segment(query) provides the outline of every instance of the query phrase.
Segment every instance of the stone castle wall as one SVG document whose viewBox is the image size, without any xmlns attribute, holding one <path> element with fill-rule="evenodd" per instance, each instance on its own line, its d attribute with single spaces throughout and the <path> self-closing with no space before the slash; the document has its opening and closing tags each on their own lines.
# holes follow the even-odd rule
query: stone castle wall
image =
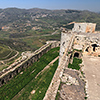
<svg viewBox="0 0 100 100">
<path fill-rule="evenodd" d="M 77 32 L 88 33 L 94 33 L 95 32 L 96 24 L 94 23 L 74 23 L 74 28 L 72 30 L 73 32 Z"/>
<path fill-rule="evenodd" d="M 34 56 L 33 54 L 32 56 L 21 63 L 19 64 L 21 65 L 16 65 L 15 67 L 4 73 L 0 76 L 0 86 L 1 86 L 5 83 L 6 83 L 19 73 L 23 70 L 21 69 L 25 69 L 30 66 L 40 58 L 40 57 L 51 49 L 57 47 L 61 46 L 60 45 L 60 42 L 52 42 L 54 43 L 50 43 L 46 44 L 39 49 L 34 52 Z"/>
<path fill-rule="evenodd" d="M 61 78 L 63 74 L 65 67 L 67 68 L 70 61 L 71 64 L 73 60 L 74 55 L 75 57 L 80 58 L 82 54 L 80 53 L 82 52 L 76 51 L 73 52 L 73 48 L 75 51 L 75 49 L 79 50 L 77 49 L 78 47 L 80 51 L 81 50 L 83 50 L 86 44 L 87 46 L 88 42 L 90 45 L 90 42 L 93 42 L 93 45 L 96 41 L 97 43 L 95 44 L 99 44 L 100 40 L 100 36 L 98 32 L 97 34 L 90 33 L 86 34 L 88 33 L 81 33 L 71 32 L 65 31 L 67 32 L 62 32 L 61 36 L 60 51 L 59 60 L 59 64 L 54 75 L 52 80 L 47 91 L 43 100 L 55 100 L 56 96 L 61 80 Z M 80 46 L 82 46 L 81 49 L 80 48 Z M 76 56 L 75 55 L 76 53 Z"/>
<path fill-rule="evenodd" d="M 75 34 L 68 32 L 64 33 L 62 33 L 61 36 L 60 51 L 59 60 L 59 66 L 61 61 L 61 60 L 64 54 L 66 49 L 68 50 L 66 51 L 71 51 L 72 46 L 75 36 Z"/>
<path fill-rule="evenodd" d="M 67 33 L 62 32 L 61 36 L 60 51 L 59 60 L 59 64 L 56 70 L 52 80 L 47 91 L 43 100 L 55 100 L 57 92 L 58 89 L 61 81 L 61 78 L 63 74 L 65 67 L 67 67 L 69 63 L 70 59 L 70 55 L 68 55 L 68 52 L 72 49 L 73 43 L 74 38 L 75 38 L 74 34 L 73 34 L 69 32 L 65 32 Z"/>
<path fill-rule="evenodd" d="M 94 33 L 96 34 L 92 33 L 95 31 L 95 24 L 87 23 L 78 23 L 80 24 L 76 24 L 78 25 L 74 27 L 75 29 L 74 31 L 74 29 L 71 31 L 63 31 L 61 35 L 60 51 L 59 60 L 59 64 L 54 75 L 52 80 L 47 91 L 43 100 L 55 100 L 57 94 L 57 90 L 59 93 L 58 89 L 61 81 L 61 79 L 63 75 L 64 70 L 68 67 L 69 62 L 71 63 L 73 61 L 73 57 L 81 58 L 82 54 L 80 51 L 83 51 L 86 46 L 87 48 L 87 45 L 91 44 L 89 43 L 95 44 L 100 47 L 100 33 Z M 97 52 L 97 51 L 98 50 L 94 51 Z M 87 33 L 88 32 L 90 33 Z"/>
</svg>

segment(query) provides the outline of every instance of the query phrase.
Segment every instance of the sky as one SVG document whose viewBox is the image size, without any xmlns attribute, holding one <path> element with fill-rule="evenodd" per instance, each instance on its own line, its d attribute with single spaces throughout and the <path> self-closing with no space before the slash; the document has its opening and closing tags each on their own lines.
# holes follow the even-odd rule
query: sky
<svg viewBox="0 0 100 100">
<path fill-rule="evenodd" d="M 100 0 L 0 0 L 0 8 L 11 8 L 13 7 L 25 9 L 35 8 L 50 9 L 52 10 L 57 9 L 68 9 L 83 10 L 88 10 L 98 12 L 100 12 Z"/>
</svg>

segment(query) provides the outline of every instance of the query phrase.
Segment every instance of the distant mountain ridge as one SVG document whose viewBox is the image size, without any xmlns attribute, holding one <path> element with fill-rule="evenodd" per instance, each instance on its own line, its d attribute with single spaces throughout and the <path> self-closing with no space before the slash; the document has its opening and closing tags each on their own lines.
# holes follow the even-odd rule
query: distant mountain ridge
<svg viewBox="0 0 100 100">
<path fill-rule="evenodd" d="M 33 22 L 34 19 L 38 18 L 45 22 L 47 25 L 47 23 L 53 26 L 57 26 L 56 27 L 65 23 L 73 21 L 80 22 L 90 22 L 97 23 L 97 29 L 100 29 L 100 14 L 98 13 L 88 11 L 84 10 L 85 11 L 77 10 L 68 10 L 70 9 L 66 10 L 50 10 L 37 8 L 27 9 L 11 8 L 7 8 L 5 9 L 0 9 L 0 27 L 5 26 L 3 25 L 8 25 L 8 26 L 14 23 L 26 23 L 28 21 Z"/>
</svg>

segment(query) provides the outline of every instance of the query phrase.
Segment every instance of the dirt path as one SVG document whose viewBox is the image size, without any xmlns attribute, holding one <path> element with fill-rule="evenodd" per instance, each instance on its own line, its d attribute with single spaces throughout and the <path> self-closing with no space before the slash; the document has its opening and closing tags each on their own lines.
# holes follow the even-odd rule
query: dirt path
<svg viewBox="0 0 100 100">
<path fill-rule="evenodd" d="M 4 62 L 9 61 L 14 58 L 17 57 L 17 56 L 19 53 L 17 50 L 16 53 L 17 51 L 16 55 L 15 55 L 12 57 L 8 59 L 2 61 L 6 61 Z"/>
<path fill-rule="evenodd" d="M 14 58 L 17 57 L 18 53 L 19 55 L 19 52 L 15 50 L 16 54 L 10 58 L 5 60 L 0 60 L 0 62 L 4 62 L 9 61 Z M 6 57 L 3 58 L 6 58 L 14 51 L 8 46 L 11 51 Z"/>
<path fill-rule="evenodd" d="M 100 100 L 100 57 L 94 57 L 88 56 L 84 56 L 83 59 L 83 63 L 84 67 L 83 67 L 87 81 L 88 81 L 88 90 L 87 91 L 89 96 L 87 100 Z"/>
<path fill-rule="evenodd" d="M 3 57 L 3 59 L 6 58 L 11 54 L 13 50 L 8 46 L 8 47 L 10 50 L 11 51 L 7 56 Z M 2 60 L 1 59 L 1 61 L 2 61 Z"/>
</svg>

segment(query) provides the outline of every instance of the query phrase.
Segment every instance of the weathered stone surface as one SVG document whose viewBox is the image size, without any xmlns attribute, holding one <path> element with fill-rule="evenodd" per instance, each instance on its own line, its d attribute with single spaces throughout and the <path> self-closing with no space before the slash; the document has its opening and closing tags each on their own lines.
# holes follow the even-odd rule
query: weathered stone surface
<svg viewBox="0 0 100 100">
<path fill-rule="evenodd" d="M 61 41 L 60 50 L 61 51 L 60 54 L 60 62 L 58 67 L 54 75 L 49 87 L 47 91 L 43 100 L 55 100 L 55 99 L 57 92 L 58 89 L 61 81 L 61 79 L 65 66 L 68 65 L 69 61 L 69 58 L 71 58 L 67 56 L 68 54 L 68 52 L 72 46 L 73 41 L 74 39 L 74 35 L 70 35 L 69 40 L 69 42 L 68 40 L 66 44 L 63 43 L 67 41 L 62 41 L 64 40 Z M 66 39 L 67 35 L 64 35 L 63 37 L 63 32 L 62 34 L 62 39 L 64 37 Z M 67 45 L 67 49 L 66 47 Z M 65 53 L 62 53 L 63 52 Z"/>
<path fill-rule="evenodd" d="M 96 24 L 90 23 L 75 23 L 73 30 L 69 32 L 70 31 L 63 31 L 61 35 L 60 55 L 59 60 L 59 65 L 55 73 L 52 81 L 50 85 L 44 98 L 44 100 L 55 100 L 55 96 L 57 92 L 57 90 L 59 85 L 61 81 L 61 89 L 59 90 L 58 91 L 60 94 L 61 98 L 58 99 L 61 100 L 84 100 L 87 92 L 88 83 L 84 83 L 89 81 L 83 81 L 83 80 L 85 76 L 79 75 L 79 72 L 78 72 L 74 70 L 69 70 L 67 67 L 69 63 L 69 61 L 71 62 L 70 58 L 71 59 L 74 59 L 72 58 L 76 55 L 74 54 L 80 51 L 74 51 L 73 53 L 73 49 L 83 50 L 83 57 L 85 53 L 87 56 L 88 54 L 94 56 L 98 56 L 100 51 L 99 49 L 100 47 L 100 33 L 96 32 L 95 31 L 94 33 Z M 99 46 L 98 47 L 94 47 L 93 45 L 95 44 Z M 79 53 L 79 58 L 82 54 Z M 86 50 L 87 47 L 91 47 L 89 48 Z M 64 68 L 66 69 L 64 72 Z M 62 67 L 62 71 L 61 69 Z M 94 75 L 93 77 L 95 77 Z M 70 54 L 71 53 L 73 54 Z M 82 65 L 81 66 L 82 68 Z M 84 75 L 84 72 L 83 73 Z"/>
<path fill-rule="evenodd" d="M 66 76 L 68 78 L 66 82 L 67 82 L 66 84 L 63 80 L 61 83 L 61 86 L 59 91 L 60 95 L 60 96 L 59 100 L 84 100 L 85 94 L 84 88 L 85 86 L 85 82 L 81 80 L 79 76 L 79 72 L 66 68 L 66 70 L 65 70 L 61 79 L 62 80 L 64 75 L 64 78 Z"/>
<path fill-rule="evenodd" d="M 72 77 L 69 75 L 64 73 L 61 79 L 61 82 L 66 83 L 68 85 L 72 85 L 72 84 L 76 85 L 80 85 L 79 84 L 76 78 Z"/>
<path fill-rule="evenodd" d="M 71 50 L 72 45 L 74 38 L 74 34 L 68 32 L 66 33 L 62 33 L 61 36 L 60 51 L 60 52 L 59 56 L 60 54 L 59 59 L 59 66 L 61 61 L 61 60 L 64 54 L 66 49 L 69 50 Z"/>
<path fill-rule="evenodd" d="M 82 50 L 82 45 L 74 45 L 74 47 L 73 48 L 78 50 Z"/>
<path fill-rule="evenodd" d="M 95 32 L 95 30 L 96 24 L 94 23 L 74 23 L 74 28 L 71 30 L 74 32 L 78 32 L 87 33 L 91 33 Z"/>
<path fill-rule="evenodd" d="M 85 73 L 85 78 L 86 76 L 87 83 L 85 89 L 86 87 L 86 91 L 88 95 L 88 100 L 100 100 L 100 84 L 99 86 L 100 82 L 100 57 L 87 56 L 83 56 L 83 62 L 84 66 L 83 69 Z"/>
<path fill-rule="evenodd" d="M 33 90 L 32 89 L 31 94 L 33 94 L 37 91 Z"/>
</svg>

